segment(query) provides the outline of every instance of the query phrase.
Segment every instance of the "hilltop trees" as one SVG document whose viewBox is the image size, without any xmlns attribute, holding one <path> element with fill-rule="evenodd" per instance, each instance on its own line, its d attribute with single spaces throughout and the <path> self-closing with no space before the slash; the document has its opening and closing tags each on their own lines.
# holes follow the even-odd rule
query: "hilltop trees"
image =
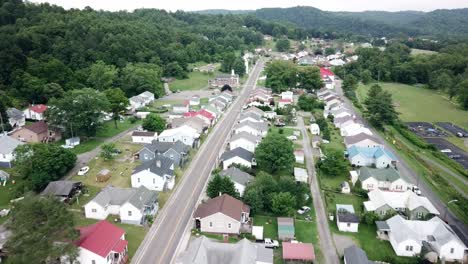
<svg viewBox="0 0 468 264">
<path fill-rule="evenodd" d="M 96 90 L 103 91 L 112 87 L 118 76 L 118 71 L 114 65 L 108 65 L 101 60 L 99 60 L 90 66 L 89 70 L 89 74 L 87 80 L 88 85 Z"/>
<path fill-rule="evenodd" d="M 129 97 L 139 94 L 143 92 L 148 91 L 154 93 L 156 97 L 160 97 L 164 95 L 164 89 L 161 80 L 161 73 L 162 75 L 161 67 L 155 64 L 149 63 L 128 63 L 122 70 L 120 83 L 122 88 Z"/>
</svg>

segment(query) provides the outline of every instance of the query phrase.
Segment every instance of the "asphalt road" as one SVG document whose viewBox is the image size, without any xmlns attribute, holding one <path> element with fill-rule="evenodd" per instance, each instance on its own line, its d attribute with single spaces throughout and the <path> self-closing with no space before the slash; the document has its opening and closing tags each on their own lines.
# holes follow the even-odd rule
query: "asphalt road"
<svg viewBox="0 0 468 264">
<path fill-rule="evenodd" d="M 332 236 L 330 232 L 327 213 L 324 204 L 320 191 L 318 180 L 316 175 L 312 149 L 307 130 L 304 124 L 302 115 L 298 120 L 297 124 L 300 129 L 303 136 L 303 144 L 307 170 L 309 175 L 309 183 L 316 215 L 317 228 L 320 241 L 321 252 L 323 253 L 325 263 L 330 264 L 339 264 L 340 262 L 333 240 Z"/>
<path fill-rule="evenodd" d="M 166 264 L 172 262 L 177 250 L 177 248 L 187 226 L 191 221 L 192 215 L 197 205 L 199 199 L 209 178 L 211 171 L 217 163 L 225 141 L 229 136 L 240 112 L 249 94 L 254 87 L 256 82 L 263 67 L 263 62 L 258 62 L 235 102 L 226 112 L 223 117 L 213 129 L 199 150 L 190 164 L 180 182 L 164 207 L 161 211 L 136 253 L 132 259 L 132 263 L 139 264 L 162 263 Z"/>
<path fill-rule="evenodd" d="M 419 179 L 419 175 L 411 168 L 408 165 L 401 157 L 398 152 L 393 149 L 393 146 L 383 139 L 379 133 L 363 118 L 359 112 L 355 111 L 351 101 L 343 95 L 343 91 L 341 87 L 341 81 L 337 81 L 335 89 L 344 101 L 345 106 L 349 109 L 353 111 L 356 116 L 356 119 L 360 120 L 364 124 L 369 128 L 376 137 L 380 143 L 384 145 L 386 149 L 391 151 L 395 156 L 398 160 L 397 167 L 400 173 L 408 176 L 413 182 L 413 184 L 417 184 L 421 191 L 423 195 L 427 197 L 433 204 L 441 214 L 440 216 L 443 220 L 447 211 L 446 220 L 449 224 L 449 225 L 454 226 L 462 233 L 465 238 L 468 238 L 468 227 L 453 214 L 448 210 L 444 202 L 439 198 L 437 194 L 433 192 L 431 188 L 427 186 L 423 180 Z"/>
</svg>

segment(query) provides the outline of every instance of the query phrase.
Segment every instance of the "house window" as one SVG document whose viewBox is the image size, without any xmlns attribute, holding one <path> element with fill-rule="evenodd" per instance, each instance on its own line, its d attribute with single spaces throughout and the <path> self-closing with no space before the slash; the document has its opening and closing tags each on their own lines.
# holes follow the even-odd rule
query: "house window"
<svg viewBox="0 0 468 264">
<path fill-rule="evenodd" d="M 155 179 L 153 177 L 153 184 L 155 184 Z"/>
<path fill-rule="evenodd" d="M 413 251 L 413 246 L 406 246 L 406 251 Z"/>
<path fill-rule="evenodd" d="M 132 216 L 132 211 L 128 211 L 128 216 Z"/>
<path fill-rule="evenodd" d="M 450 254 L 453 254 L 454 252 L 454 248 L 450 248 Z"/>
<path fill-rule="evenodd" d="M 96 264 L 96 261 L 95 260 L 91 260 L 91 264 Z"/>
<path fill-rule="evenodd" d="M 417 212 L 417 215 L 416 215 L 418 219 L 424 218 L 423 217 L 423 213 L 421 212 Z"/>
<path fill-rule="evenodd" d="M 213 226 L 212 222 L 209 222 L 209 227 L 213 227 Z"/>
<path fill-rule="evenodd" d="M 350 227 L 351 225 L 351 223 L 347 223 L 347 227 Z"/>
<path fill-rule="evenodd" d="M 92 211 L 92 213 L 97 213 L 97 209 L 94 208 L 90 211 Z"/>
<path fill-rule="evenodd" d="M 137 178 L 137 182 L 140 183 L 140 178 Z"/>
<path fill-rule="evenodd" d="M 146 154 L 144 154 L 144 159 L 148 159 L 148 155 Z"/>
<path fill-rule="evenodd" d="M 231 223 L 228 223 L 228 229 L 231 229 L 232 225 Z"/>
</svg>

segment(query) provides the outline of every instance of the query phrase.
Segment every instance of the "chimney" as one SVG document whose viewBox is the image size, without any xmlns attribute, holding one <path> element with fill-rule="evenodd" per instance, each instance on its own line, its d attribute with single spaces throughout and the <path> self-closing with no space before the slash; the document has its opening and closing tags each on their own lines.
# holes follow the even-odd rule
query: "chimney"
<svg viewBox="0 0 468 264">
<path fill-rule="evenodd" d="M 161 161 L 160 160 L 156 160 L 156 165 L 159 169 L 161 166 Z"/>
<path fill-rule="evenodd" d="M 219 196 L 222 196 L 222 192 L 219 192 Z"/>
</svg>

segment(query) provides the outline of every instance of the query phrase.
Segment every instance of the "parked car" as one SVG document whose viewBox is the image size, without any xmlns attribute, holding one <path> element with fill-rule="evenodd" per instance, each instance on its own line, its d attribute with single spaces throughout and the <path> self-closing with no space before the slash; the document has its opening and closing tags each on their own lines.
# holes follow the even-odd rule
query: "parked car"
<svg viewBox="0 0 468 264">
<path fill-rule="evenodd" d="M 273 240 L 269 238 L 265 238 L 264 242 L 265 248 L 278 248 L 279 246 L 279 242 L 277 240 Z"/>
<path fill-rule="evenodd" d="M 310 211 L 311 209 L 311 208 L 307 206 L 304 206 L 302 207 L 298 210 L 297 211 L 298 214 L 302 215 Z"/>
<path fill-rule="evenodd" d="M 114 149 L 112 152 L 113 155 L 117 155 L 122 153 L 122 151 L 118 149 Z"/>
<path fill-rule="evenodd" d="M 421 191 L 417 186 L 413 186 L 412 191 L 419 196 L 423 193 Z"/>
<path fill-rule="evenodd" d="M 82 167 L 78 172 L 78 175 L 81 176 L 85 175 L 89 170 L 90 168 L 88 166 L 84 166 L 86 167 Z"/>
</svg>

